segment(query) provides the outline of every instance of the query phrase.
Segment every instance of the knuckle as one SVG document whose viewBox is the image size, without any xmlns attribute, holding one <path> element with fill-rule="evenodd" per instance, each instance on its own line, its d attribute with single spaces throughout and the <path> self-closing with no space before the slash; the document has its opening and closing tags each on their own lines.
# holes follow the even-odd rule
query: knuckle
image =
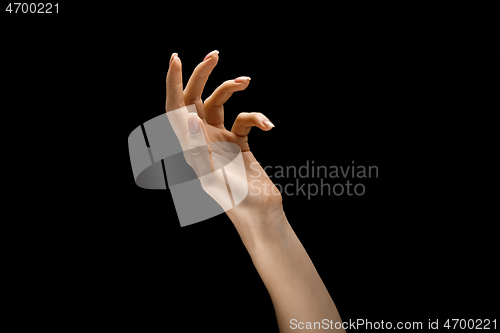
<svg viewBox="0 0 500 333">
<path fill-rule="evenodd" d="M 241 119 L 247 119 L 250 114 L 251 113 L 246 112 L 242 112 L 238 114 L 237 119 L 243 120 Z"/>
<path fill-rule="evenodd" d="M 201 101 L 201 95 L 198 95 L 194 96 L 188 96 L 184 98 L 184 101 L 186 105 L 195 104 Z"/>
</svg>

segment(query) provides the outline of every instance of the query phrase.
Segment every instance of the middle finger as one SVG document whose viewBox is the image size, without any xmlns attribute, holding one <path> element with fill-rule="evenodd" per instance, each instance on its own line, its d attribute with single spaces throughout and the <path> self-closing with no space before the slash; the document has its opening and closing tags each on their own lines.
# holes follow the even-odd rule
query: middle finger
<svg viewBox="0 0 500 333">
<path fill-rule="evenodd" d="M 205 116 L 203 107 L 203 103 L 201 97 L 202 92 L 208 78 L 213 69 L 216 65 L 218 61 L 218 53 L 220 53 L 216 50 L 209 53 L 205 58 L 194 70 L 188 82 L 184 91 L 184 101 L 186 106 L 193 104 L 195 104 L 199 117 L 205 122 Z"/>
</svg>

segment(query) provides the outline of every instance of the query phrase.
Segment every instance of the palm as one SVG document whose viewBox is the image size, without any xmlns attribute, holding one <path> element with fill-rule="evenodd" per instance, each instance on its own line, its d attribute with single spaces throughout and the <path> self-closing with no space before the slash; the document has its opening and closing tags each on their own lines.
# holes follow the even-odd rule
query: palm
<svg viewBox="0 0 500 333">
<path fill-rule="evenodd" d="M 282 199 L 281 194 L 260 165 L 249 148 L 248 141 L 248 136 L 239 136 L 221 126 L 216 127 L 203 122 L 203 129 L 206 134 L 207 140 L 210 148 L 210 142 L 228 142 L 233 143 L 239 146 L 241 150 L 245 166 L 246 176 L 246 180 L 249 194 L 245 200 L 241 203 L 241 208 L 252 207 L 256 205 L 263 206 L 277 206 L 281 205 Z"/>
</svg>

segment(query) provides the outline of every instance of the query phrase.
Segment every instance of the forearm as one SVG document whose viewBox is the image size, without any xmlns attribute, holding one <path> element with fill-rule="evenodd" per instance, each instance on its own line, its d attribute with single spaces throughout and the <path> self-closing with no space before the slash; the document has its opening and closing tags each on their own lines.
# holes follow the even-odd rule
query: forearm
<svg viewBox="0 0 500 333">
<path fill-rule="evenodd" d="M 336 308 L 328 292 L 309 257 L 287 220 L 282 211 L 262 224 L 248 221 L 233 221 L 251 258 L 271 297 L 275 310 L 279 327 L 281 332 L 296 332 L 291 327 L 291 320 L 296 318 L 296 322 L 315 322 L 326 323 L 325 318 L 329 322 L 328 326 L 335 328 L 335 322 L 341 321 Z M 325 331 L 325 325 L 316 328 L 320 331 Z"/>
</svg>

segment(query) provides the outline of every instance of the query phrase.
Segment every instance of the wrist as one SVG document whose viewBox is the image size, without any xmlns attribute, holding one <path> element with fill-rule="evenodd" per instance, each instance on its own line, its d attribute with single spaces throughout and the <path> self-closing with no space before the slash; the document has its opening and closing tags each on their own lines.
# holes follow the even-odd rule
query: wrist
<svg viewBox="0 0 500 333">
<path fill-rule="evenodd" d="M 262 244 L 276 241 L 278 238 L 282 238 L 286 231 L 290 226 L 283 210 L 282 205 L 264 214 L 254 214 L 250 211 L 245 214 L 237 214 L 237 218 L 229 210 L 227 213 L 240 236 L 247 250 L 251 247 L 253 248 Z"/>
</svg>

